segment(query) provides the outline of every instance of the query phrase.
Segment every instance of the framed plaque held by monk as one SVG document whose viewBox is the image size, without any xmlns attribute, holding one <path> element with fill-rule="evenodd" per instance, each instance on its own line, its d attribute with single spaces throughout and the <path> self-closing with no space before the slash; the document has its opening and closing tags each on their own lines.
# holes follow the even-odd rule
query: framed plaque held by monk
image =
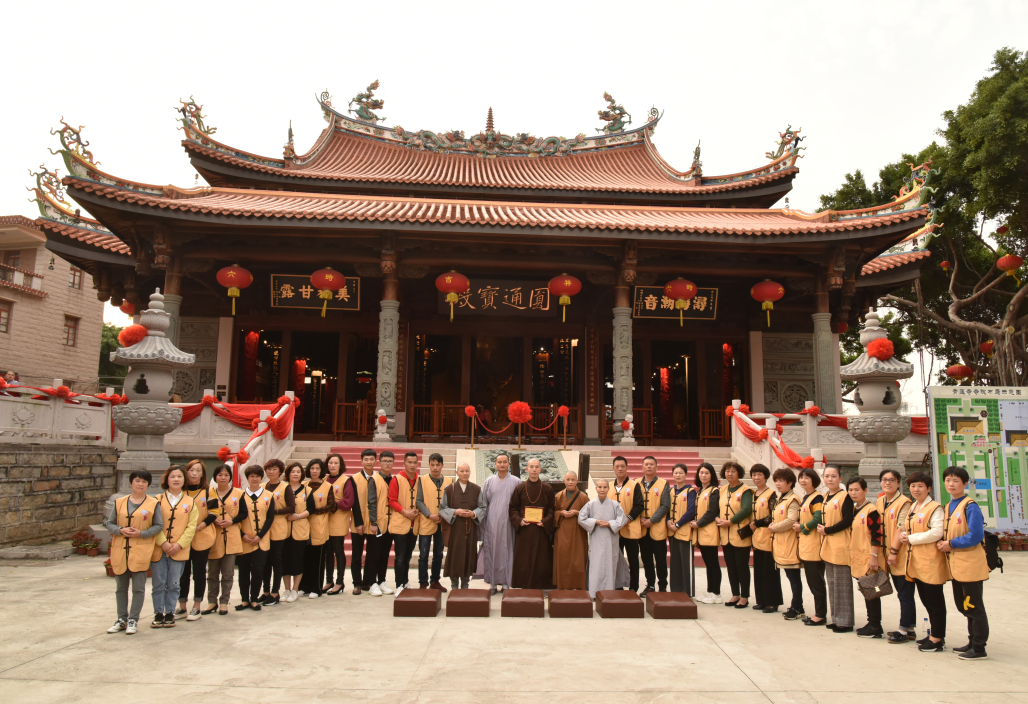
<svg viewBox="0 0 1028 704">
<path fill-rule="evenodd" d="M 542 523 L 544 512 L 542 507 L 523 507 L 523 516 L 525 521 L 531 523 Z"/>
</svg>

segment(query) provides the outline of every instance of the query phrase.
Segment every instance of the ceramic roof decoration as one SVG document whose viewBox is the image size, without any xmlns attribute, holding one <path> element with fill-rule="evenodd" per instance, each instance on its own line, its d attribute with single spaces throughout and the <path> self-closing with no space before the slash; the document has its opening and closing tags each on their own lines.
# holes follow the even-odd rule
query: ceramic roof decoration
<svg viewBox="0 0 1028 704">
<path fill-rule="evenodd" d="M 840 378 L 845 381 L 857 381 L 874 377 L 898 379 L 908 378 L 912 376 L 914 371 L 914 365 L 898 359 L 894 356 L 886 360 L 882 360 L 869 356 L 866 349 L 871 342 L 875 340 L 888 337 L 888 331 L 880 326 L 878 312 L 871 311 L 866 314 L 864 326 L 860 334 L 860 341 L 866 350 L 856 360 L 840 369 Z"/>
<path fill-rule="evenodd" d="M 188 366 L 194 364 L 196 355 L 186 353 L 180 350 L 165 336 L 165 332 L 171 324 L 171 315 L 164 310 L 164 297 L 158 288 L 151 296 L 148 308 L 141 313 L 139 324 L 147 329 L 147 336 L 134 345 L 116 350 L 110 353 L 111 362 L 126 366 L 143 361 L 161 361 L 173 366 Z"/>
</svg>

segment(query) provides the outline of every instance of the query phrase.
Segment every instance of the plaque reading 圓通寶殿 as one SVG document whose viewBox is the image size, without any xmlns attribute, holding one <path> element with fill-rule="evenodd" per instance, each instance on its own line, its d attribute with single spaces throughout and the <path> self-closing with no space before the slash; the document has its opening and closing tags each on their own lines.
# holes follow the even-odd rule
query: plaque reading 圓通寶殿
<svg viewBox="0 0 1028 704">
<path fill-rule="evenodd" d="M 680 315 L 679 310 L 675 307 L 676 301 L 666 296 L 663 287 L 657 286 L 635 286 L 633 301 L 633 318 L 678 319 Z M 707 320 L 715 320 L 717 311 L 718 288 L 697 288 L 697 294 L 691 299 L 684 301 L 685 307 L 680 314 L 684 319 Z"/>
<path fill-rule="evenodd" d="M 321 309 L 325 301 L 319 295 L 319 290 L 312 285 L 309 275 L 293 275 L 271 274 L 271 307 L 276 308 L 286 308 Z M 327 305 L 327 310 L 356 311 L 360 310 L 360 277 L 345 277 L 345 282 L 342 288 L 334 292 Z"/>
<path fill-rule="evenodd" d="M 552 306 L 547 281 L 516 281 L 485 279 L 471 279 L 469 291 L 457 294 L 459 300 L 454 305 L 454 314 L 459 315 L 527 316 L 540 317 L 550 317 L 560 313 L 558 306 Z M 438 292 L 438 311 L 449 315 L 450 306 L 445 299 L 446 294 Z"/>
</svg>

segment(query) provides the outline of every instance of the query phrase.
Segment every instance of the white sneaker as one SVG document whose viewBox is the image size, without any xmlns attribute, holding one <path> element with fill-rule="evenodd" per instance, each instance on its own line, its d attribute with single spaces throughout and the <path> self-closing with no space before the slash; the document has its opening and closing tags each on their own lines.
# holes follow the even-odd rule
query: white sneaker
<svg viewBox="0 0 1028 704">
<path fill-rule="evenodd" d="M 382 593 L 386 595 L 394 594 L 394 589 L 388 587 L 386 583 L 380 583 L 379 587 Z"/>
<path fill-rule="evenodd" d="M 289 596 L 288 600 L 290 603 L 295 602 L 298 598 L 298 594 L 297 590 L 292 590 L 289 592 Z"/>
<path fill-rule="evenodd" d="M 113 626 L 107 629 L 107 633 L 111 634 L 126 630 L 126 622 L 120 619 L 119 618 Z"/>
<path fill-rule="evenodd" d="M 372 596 L 382 596 L 383 592 L 378 584 L 373 584 L 369 590 L 369 594 Z"/>
<path fill-rule="evenodd" d="M 406 587 L 406 585 L 401 585 L 396 588 L 395 593 L 395 597 L 398 597 Z"/>
<path fill-rule="evenodd" d="M 713 604 L 722 603 L 722 597 L 720 593 L 717 594 L 712 594 L 709 602 L 707 603 Z"/>
<path fill-rule="evenodd" d="M 309 599 L 315 599 L 319 598 L 320 595 L 316 593 L 313 592 L 308 595 Z"/>
<path fill-rule="evenodd" d="M 294 592 L 297 596 L 297 598 L 304 596 L 306 593 L 305 591 L 301 590 Z"/>
<path fill-rule="evenodd" d="M 131 619 L 127 622 L 126 631 L 126 635 L 131 635 L 137 633 L 137 621 Z"/>
</svg>

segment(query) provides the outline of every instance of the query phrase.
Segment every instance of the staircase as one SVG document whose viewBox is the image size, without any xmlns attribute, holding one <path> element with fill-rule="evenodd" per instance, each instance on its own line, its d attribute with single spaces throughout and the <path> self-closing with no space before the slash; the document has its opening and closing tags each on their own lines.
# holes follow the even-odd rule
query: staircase
<svg viewBox="0 0 1028 704">
<path fill-rule="evenodd" d="M 345 466 L 345 473 L 353 474 L 359 471 L 362 465 L 360 455 L 368 445 L 356 444 L 341 444 L 335 441 L 299 441 L 294 447 L 288 461 L 300 461 L 306 466 L 309 461 L 316 458 L 324 459 L 330 454 L 335 453 L 342 456 Z M 442 454 L 444 461 L 443 476 L 455 476 L 456 462 L 456 445 L 441 445 L 383 447 L 377 446 L 372 447 L 379 455 L 384 450 L 391 450 L 395 456 L 394 471 L 400 471 L 403 465 L 403 456 L 409 451 L 417 452 L 419 459 L 419 474 L 428 473 L 428 456 L 434 453 Z M 378 466 L 376 461 L 376 471 Z"/>
<path fill-rule="evenodd" d="M 672 482 L 672 470 L 675 465 L 681 463 L 688 467 L 688 482 L 694 482 L 696 469 L 704 461 L 709 462 L 717 469 L 731 457 L 731 448 L 711 447 L 688 447 L 676 448 L 638 447 L 634 448 L 618 447 L 611 450 L 611 458 L 618 455 L 625 457 L 628 461 L 629 477 L 641 477 L 643 473 L 642 461 L 645 457 L 650 456 L 657 460 L 657 476 Z M 614 476 L 611 468 L 610 477 Z"/>
</svg>

